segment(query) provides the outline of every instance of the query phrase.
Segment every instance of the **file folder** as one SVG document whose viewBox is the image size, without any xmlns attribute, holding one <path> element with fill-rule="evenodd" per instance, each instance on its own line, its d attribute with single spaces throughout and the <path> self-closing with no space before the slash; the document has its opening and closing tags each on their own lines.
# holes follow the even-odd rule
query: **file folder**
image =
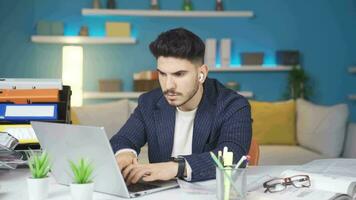
<svg viewBox="0 0 356 200">
<path fill-rule="evenodd" d="M 20 145 L 21 144 L 27 144 L 38 143 L 38 140 L 32 127 L 30 124 L 21 124 L 11 125 L 5 124 L 7 125 L 0 125 L 0 134 L 6 134 L 1 132 L 5 132 L 11 135 L 17 139 Z"/>
<path fill-rule="evenodd" d="M 32 120 L 56 120 L 57 118 L 57 104 L 0 104 L 0 121 L 7 121 L 28 122 Z"/>
<path fill-rule="evenodd" d="M 55 89 L 62 90 L 62 83 L 61 79 L 31 79 L 15 78 L 11 79 L 7 78 L 0 78 L 0 89 Z"/>
<path fill-rule="evenodd" d="M 57 89 L 0 89 L 0 102 L 11 102 L 17 104 L 28 104 L 36 102 L 58 102 L 59 100 L 59 90 Z"/>
</svg>

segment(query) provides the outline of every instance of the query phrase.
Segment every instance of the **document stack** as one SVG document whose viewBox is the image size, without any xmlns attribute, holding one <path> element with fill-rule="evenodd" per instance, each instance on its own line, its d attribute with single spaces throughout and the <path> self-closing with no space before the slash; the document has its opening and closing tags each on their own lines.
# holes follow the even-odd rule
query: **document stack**
<svg viewBox="0 0 356 200">
<path fill-rule="evenodd" d="M 70 123 L 70 101 L 71 91 L 69 86 L 63 86 L 61 79 L 12 79 L 2 78 L 0 81 L 0 134 L 9 134 L 18 140 L 15 150 L 39 149 L 40 147 L 36 136 L 30 124 L 30 121 L 43 121 L 61 123 Z"/>
<path fill-rule="evenodd" d="M 17 139 L 11 135 L 7 133 L 1 133 L 0 131 L 0 169 L 14 169 L 16 168 L 18 164 L 22 164 L 24 163 L 22 154 L 14 150 L 18 143 Z"/>
</svg>

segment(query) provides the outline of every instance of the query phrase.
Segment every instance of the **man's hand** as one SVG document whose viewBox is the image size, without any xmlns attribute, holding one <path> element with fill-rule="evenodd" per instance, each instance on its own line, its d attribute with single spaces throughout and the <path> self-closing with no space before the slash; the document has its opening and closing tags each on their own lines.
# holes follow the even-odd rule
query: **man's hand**
<svg viewBox="0 0 356 200">
<path fill-rule="evenodd" d="M 145 164 L 135 164 L 127 166 L 123 171 L 123 175 L 125 179 L 127 184 L 133 184 L 137 183 L 143 176 L 143 181 L 147 181 L 147 182 L 159 180 L 169 180 L 173 179 L 177 175 L 178 167 L 178 163 L 172 162 L 161 162 L 163 163 Z"/>
<path fill-rule="evenodd" d="M 137 159 L 136 155 L 132 152 L 123 152 L 116 155 L 116 159 L 117 163 L 118 164 L 121 171 L 122 171 L 128 166 L 133 164 L 137 164 Z"/>
</svg>

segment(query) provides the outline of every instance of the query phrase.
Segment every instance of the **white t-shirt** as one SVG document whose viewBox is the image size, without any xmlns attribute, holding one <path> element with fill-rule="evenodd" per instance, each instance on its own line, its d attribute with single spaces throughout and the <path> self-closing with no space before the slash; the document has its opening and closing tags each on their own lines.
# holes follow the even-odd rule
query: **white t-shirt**
<svg viewBox="0 0 356 200">
<path fill-rule="evenodd" d="M 181 111 L 177 106 L 176 113 L 175 127 L 174 136 L 174 140 L 172 152 L 172 157 L 176 157 L 180 155 L 188 155 L 192 154 L 192 144 L 193 136 L 194 120 L 197 109 L 195 109 L 191 111 Z"/>
</svg>

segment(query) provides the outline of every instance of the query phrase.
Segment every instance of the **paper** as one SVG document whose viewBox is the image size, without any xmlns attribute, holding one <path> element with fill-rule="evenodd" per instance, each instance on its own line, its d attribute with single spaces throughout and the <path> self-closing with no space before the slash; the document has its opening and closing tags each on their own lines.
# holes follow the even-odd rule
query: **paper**
<svg viewBox="0 0 356 200">
<path fill-rule="evenodd" d="M 19 142 L 18 139 L 17 139 L 10 134 L 6 132 L 0 132 L 0 147 L 2 147 L 7 148 L 12 150 L 16 147 Z"/>
<path fill-rule="evenodd" d="M 327 191 L 335 193 L 347 194 L 351 196 L 353 195 L 355 186 L 356 184 L 356 179 L 355 177 L 351 177 L 341 176 L 330 174 L 313 173 L 302 171 L 292 170 L 288 170 L 282 173 L 282 177 L 288 177 L 296 175 L 302 175 L 306 174 L 310 177 L 311 183 L 310 189 Z"/>
<path fill-rule="evenodd" d="M 188 193 L 203 194 L 215 194 L 216 192 L 216 181 L 214 180 L 206 181 L 202 182 L 198 182 L 192 183 L 188 182 L 178 179 L 178 183 L 180 187 L 183 191 Z"/>
<path fill-rule="evenodd" d="M 313 190 L 309 188 L 296 188 L 292 186 L 287 187 L 284 191 L 273 193 L 264 193 L 264 189 L 260 189 L 256 191 L 249 193 L 246 200 L 287 200 L 285 199 L 292 200 L 325 200 L 334 199 L 338 195 L 332 192 L 330 192 L 319 190 Z"/>
<path fill-rule="evenodd" d="M 34 105 L 26 106 L 19 106 L 13 105 L 15 106 L 8 105 L 6 109 L 5 116 L 8 117 L 52 117 L 54 116 L 55 106 L 51 105 L 46 106 L 44 105 L 39 105 L 39 106 L 32 104 Z"/>
<path fill-rule="evenodd" d="M 322 159 L 313 161 L 304 165 L 299 166 L 295 168 L 284 171 L 278 178 L 289 177 L 295 175 L 309 175 L 311 182 L 311 187 L 307 188 L 296 188 L 292 186 L 288 186 L 284 191 L 273 193 L 264 193 L 264 189 L 261 184 L 257 190 L 253 191 L 248 194 L 247 199 L 268 200 L 276 199 L 277 200 L 297 200 L 301 199 L 312 200 L 318 199 L 319 200 L 341 200 L 356 199 L 356 159 Z"/>
<path fill-rule="evenodd" d="M 18 139 L 20 144 L 29 143 L 38 143 L 38 140 L 33 129 L 31 125 L 0 125 L 0 131 L 6 132 L 8 133 L 17 139 Z"/>
<path fill-rule="evenodd" d="M 343 159 L 339 158 L 337 159 L 325 159 L 315 160 L 313 161 L 296 168 L 296 170 L 302 170 L 306 172 L 314 173 L 329 174 L 344 176 L 347 176 L 356 177 L 356 159 Z"/>
<path fill-rule="evenodd" d="M 295 169 L 297 171 L 302 171 L 309 174 L 313 177 L 315 177 L 310 180 L 315 180 L 315 184 L 312 184 L 313 188 L 345 194 L 352 196 L 354 196 L 356 192 L 356 159 L 321 159 L 319 160 L 315 160 L 311 162 L 301 166 Z"/>
</svg>

